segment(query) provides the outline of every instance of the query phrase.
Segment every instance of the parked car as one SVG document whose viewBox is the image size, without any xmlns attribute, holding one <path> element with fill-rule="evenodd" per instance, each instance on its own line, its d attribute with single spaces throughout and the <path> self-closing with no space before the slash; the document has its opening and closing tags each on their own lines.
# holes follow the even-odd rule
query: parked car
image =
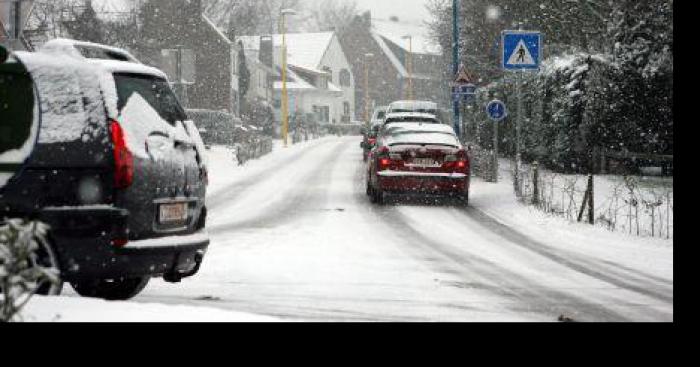
<svg viewBox="0 0 700 367">
<path fill-rule="evenodd" d="M 438 107 L 437 103 L 432 102 L 428 101 L 423 101 L 405 100 L 403 101 L 397 101 L 390 104 L 386 112 L 387 114 L 404 113 L 418 113 L 429 114 L 438 117 Z"/>
<path fill-rule="evenodd" d="M 366 131 L 363 135 L 363 141 L 360 146 L 363 150 L 363 161 L 366 162 L 369 156 L 370 151 L 373 149 L 377 141 L 377 137 L 382 126 L 380 122 L 379 124 L 374 124 L 368 129 Z"/>
<path fill-rule="evenodd" d="M 379 106 L 374 109 L 373 114 L 370 121 L 370 125 L 374 125 L 382 123 L 389 108 L 389 106 Z"/>
<path fill-rule="evenodd" d="M 442 124 L 442 122 L 434 115 L 426 113 L 408 112 L 393 112 L 387 114 L 384 121 L 382 125 L 385 126 L 393 124 L 413 123 L 434 124 Z"/>
<path fill-rule="evenodd" d="M 169 282 L 177 282 L 198 272 L 209 243 L 205 228 L 207 212 L 205 202 L 207 175 L 204 146 L 196 127 L 182 109 L 163 72 L 140 63 L 125 51 L 101 45 L 67 40 L 49 41 L 38 53 L 16 52 L 0 66 L 0 94 L 6 107 L 0 109 L 0 129 L 12 132 L 9 147 L 16 147 L 27 134 L 28 120 L 38 136 L 24 141 L 31 153 L 19 170 L 16 165 L 0 184 L 0 218 L 28 218 L 40 220 L 50 226 L 49 239 L 51 251 L 55 254 L 52 265 L 60 270 L 62 281 L 69 282 L 79 295 L 114 300 L 130 299 L 142 291 L 152 277 L 162 277 Z M 60 293 L 60 287 L 42 293 Z"/>
<path fill-rule="evenodd" d="M 470 184 L 470 161 L 466 150 L 455 134 L 452 128 L 446 125 L 406 123 L 386 126 L 379 136 L 377 146 L 371 151 L 367 168 L 367 194 L 373 203 L 383 204 L 388 194 L 431 196 L 447 196 L 459 199 L 463 205 L 468 205 Z"/>
</svg>

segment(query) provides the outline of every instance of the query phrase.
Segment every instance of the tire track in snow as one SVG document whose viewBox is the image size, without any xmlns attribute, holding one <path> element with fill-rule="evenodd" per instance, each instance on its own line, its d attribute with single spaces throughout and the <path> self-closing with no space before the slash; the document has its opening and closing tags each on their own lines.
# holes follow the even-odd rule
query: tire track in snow
<svg viewBox="0 0 700 367">
<path fill-rule="evenodd" d="M 592 304 L 587 304 L 584 300 L 556 292 L 551 292 L 547 295 L 531 290 L 539 287 L 522 281 L 515 283 L 514 280 L 521 279 L 520 275 L 512 273 L 492 262 L 475 256 L 470 256 L 449 250 L 443 245 L 427 237 L 412 227 L 401 213 L 392 205 L 378 206 L 370 203 L 365 191 L 366 181 L 366 174 L 361 166 L 356 172 L 356 199 L 359 208 L 365 208 L 372 217 L 379 223 L 384 223 L 386 228 L 390 228 L 397 236 L 405 240 L 403 250 L 436 273 L 457 277 L 465 281 L 458 288 L 481 290 L 499 296 L 517 300 L 518 306 L 515 312 L 522 312 L 522 308 L 528 308 L 529 312 L 535 312 L 549 316 L 554 321 L 559 315 L 545 310 L 554 304 L 560 308 L 563 300 L 569 304 L 577 306 L 576 310 L 581 311 L 579 305 L 586 305 L 587 314 L 599 319 L 602 314 L 606 320 L 627 320 L 623 315 L 604 309 Z M 540 299 L 553 298 L 559 302 L 543 303 Z M 572 309 L 562 309 L 562 314 Z M 494 283 L 499 285 L 490 285 Z"/>
<path fill-rule="evenodd" d="M 641 294 L 673 305 L 673 288 L 664 287 L 657 284 L 661 279 L 650 275 L 643 275 L 653 282 L 647 282 L 638 278 L 634 278 L 617 271 L 610 266 L 603 268 L 592 261 L 586 260 L 581 256 L 568 251 L 553 248 L 499 222 L 478 208 L 470 207 L 459 210 L 459 212 L 490 231 L 505 239 L 510 243 L 526 249 L 575 271 L 621 288 Z M 668 284 L 665 280 L 661 280 L 666 284 Z"/>
<path fill-rule="evenodd" d="M 207 205 L 210 212 L 226 205 L 242 195 L 247 191 L 253 188 L 263 180 L 268 180 L 277 175 L 280 175 L 284 172 L 275 172 L 271 174 L 268 170 L 264 170 L 240 181 L 235 182 L 221 189 L 216 193 L 207 197 Z M 323 141 L 306 149 L 300 150 L 288 156 L 282 161 L 277 164 L 281 167 L 288 166 L 330 143 L 334 141 Z"/>
<path fill-rule="evenodd" d="M 349 144 L 341 142 L 324 156 L 320 156 L 316 161 L 319 167 L 314 169 L 310 169 L 302 178 L 294 183 L 293 195 L 282 202 L 271 206 L 271 211 L 257 217 L 241 221 L 208 227 L 209 233 L 214 234 L 243 229 L 265 229 L 276 228 L 303 217 L 300 213 L 316 213 L 320 211 L 312 211 L 313 208 L 322 208 L 327 196 L 327 190 L 321 190 L 330 186 L 333 170 L 341 161 L 336 159 L 343 150 L 349 149 Z M 280 178 L 268 175 L 263 175 L 268 180 L 278 180 Z M 320 201 L 319 195 L 324 196 Z M 305 153 L 308 154 L 311 148 Z"/>
<path fill-rule="evenodd" d="M 530 312 L 547 315 L 554 321 L 560 315 L 575 315 L 576 319 L 600 321 L 630 321 L 627 316 L 580 297 L 551 288 L 547 288 L 535 282 L 527 280 L 523 276 L 485 258 L 454 249 L 449 246 L 428 237 L 414 228 L 406 216 L 395 210 L 390 210 L 385 213 L 385 221 L 393 228 L 396 233 L 404 238 L 415 247 L 427 251 L 426 255 L 434 257 L 436 263 L 451 270 L 456 275 L 466 280 L 470 286 L 482 289 L 500 296 L 517 299 L 521 304 L 512 310 L 521 312 L 525 309 Z M 479 283 L 474 284 L 474 275 L 480 279 Z"/>
<path fill-rule="evenodd" d="M 421 234 L 408 223 L 406 217 L 391 206 L 380 207 L 370 203 L 364 191 L 366 179 L 365 169 L 357 169 L 356 176 L 357 201 L 362 203 L 378 220 L 392 224 L 395 232 L 418 247 L 438 252 L 438 257 L 420 251 L 413 255 L 426 262 L 435 270 L 441 273 L 468 277 L 472 275 L 464 272 L 464 268 L 473 269 L 478 269 L 477 274 L 486 279 L 501 279 L 501 284 L 510 284 L 514 280 L 523 277 L 486 259 L 473 256 L 469 257 L 449 249 L 444 245 Z M 478 224 L 491 223 L 491 226 L 483 226 L 487 231 L 527 249 L 535 253 L 570 269 L 623 289 L 642 294 L 667 303 L 673 303 L 672 288 L 669 294 L 648 289 L 650 284 L 630 284 L 629 278 L 625 281 L 619 279 L 624 275 L 609 276 L 600 271 L 591 270 L 580 263 L 581 259 L 573 254 L 559 255 L 553 254 L 542 249 L 548 247 L 496 221 L 481 211 L 472 207 L 455 209 Z M 598 319 L 602 316 L 609 321 L 627 320 L 628 317 L 599 305 L 568 294 L 553 290 L 544 295 L 560 304 L 562 299 L 568 301 L 564 303 L 577 305 L 568 312 L 581 313 L 580 305 L 584 307 L 586 314 Z M 496 294 L 512 296 L 526 301 L 530 298 L 542 298 L 542 293 L 522 292 L 526 289 L 541 289 L 542 287 L 535 284 L 518 282 L 522 285 L 509 288 L 519 291 L 510 293 L 502 289 L 470 283 L 472 287 L 481 288 Z M 646 310 L 647 316 L 656 319 L 667 319 L 669 314 L 654 310 Z M 444 265 L 440 257 L 446 258 L 451 262 L 458 262 L 463 268 L 457 269 Z M 668 284 L 667 280 L 649 275 L 644 275 L 655 282 Z M 482 217 L 474 218 L 473 212 L 481 213 Z M 577 260 L 566 259 L 568 255 Z M 534 305 L 541 308 L 544 304 Z M 620 267 L 624 270 L 636 271 Z M 504 232 L 510 235 L 504 237 Z M 494 273 L 492 269 L 500 270 Z M 509 274 L 504 279 L 503 274 Z"/>
</svg>

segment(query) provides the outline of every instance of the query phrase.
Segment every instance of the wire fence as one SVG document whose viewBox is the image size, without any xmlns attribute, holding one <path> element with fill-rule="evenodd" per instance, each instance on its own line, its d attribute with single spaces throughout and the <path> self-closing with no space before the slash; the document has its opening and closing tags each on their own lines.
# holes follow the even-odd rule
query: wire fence
<svg viewBox="0 0 700 367">
<path fill-rule="evenodd" d="M 619 231 L 638 236 L 673 239 L 674 219 L 673 214 L 674 204 L 673 183 L 672 178 L 656 178 L 637 176 L 614 176 L 610 175 L 592 176 L 560 174 L 541 169 L 536 165 L 523 165 L 521 175 L 521 200 L 538 208 L 547 213 L 563 217 L 573 221 L 580 221 L 585 209 L 589 210 L 592 224 L 602 226 L 611 231 Z M 590 202 L 587 194 L 590 189 Z"/>
</svg>

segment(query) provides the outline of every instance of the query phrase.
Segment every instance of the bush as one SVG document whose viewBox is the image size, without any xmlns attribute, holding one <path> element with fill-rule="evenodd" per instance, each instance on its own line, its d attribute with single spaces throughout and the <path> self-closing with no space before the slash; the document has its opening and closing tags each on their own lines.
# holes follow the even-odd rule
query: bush
<svg viewBox="0 0 700 367">
<path fill-rule="evenodd" d="M 235 138 L 235 126 L 241 123 L 234 116 L 226 112 L 209 110 L 199 110 L 191 109 L 186 111 L 188 115 L 193 121 L 198 128 L 206 146 L 216 145 L 233 146 Z"/>
<path fill-rule="evenodd" d="M 21 310 L 37 292 L 48 284 L 60 284 L 59 272 L 57 269 L 44 267 L 41 257 L 41 252 L 49 248 L 46 240 L 47 226 L 38 222 L 29 222 L 17 219 L 11 219 L 0 225 L 0 322 L 9 322 L 17 319 Z"/>
<path fill-rule="evenodd" d="M 672 99 L 668 78 L 646 79 L 612 61 L 611 56 L 576 53 L 551 58 L 545 61 L 541 72 L 523 75 L 521 143 L 523 159 L 530 161 L 536 160 L 553 170 L 565 173 L 588 173 L 594 164 L 593 152 L 597 149 L 664 154 L 673 154 L 673 130 Z M 508 104 L 509 118 L 500 125 L 500 145 L 504 154 L 512 156 L 515 150 L 515 122 L 517 118 L 517 94 L 514 77 L 509 76 L 479 89 L 477 107 L 466 118 L 479 126 L 479 142 L 492 142 L 492 123 L 484 112 L 486 104 L 493 98 L 499 98 Z"/>
</svg>

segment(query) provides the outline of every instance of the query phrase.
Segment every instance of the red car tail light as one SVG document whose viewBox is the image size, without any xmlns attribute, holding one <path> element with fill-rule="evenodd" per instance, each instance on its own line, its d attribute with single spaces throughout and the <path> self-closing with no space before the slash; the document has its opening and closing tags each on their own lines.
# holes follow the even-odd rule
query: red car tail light
<svg viewBox="0 0 700 367">
<path fill-rule="evenodd" d="M 133 155 L 126 146 L 124 131 L 117 121 L 111 121 L 110 128 L 111 136 L 114 148 L 114 185 L 116 189 L 125 189 L 132 185 L 134 176 L 134 164 Z"/>
<path fill-rule="evenodd" d="M 388 158 L 380 158 L 379 161 L 379 165 L 380 171 L 389 167 L 391 163 L 391 160 Z"/>
</svg>

